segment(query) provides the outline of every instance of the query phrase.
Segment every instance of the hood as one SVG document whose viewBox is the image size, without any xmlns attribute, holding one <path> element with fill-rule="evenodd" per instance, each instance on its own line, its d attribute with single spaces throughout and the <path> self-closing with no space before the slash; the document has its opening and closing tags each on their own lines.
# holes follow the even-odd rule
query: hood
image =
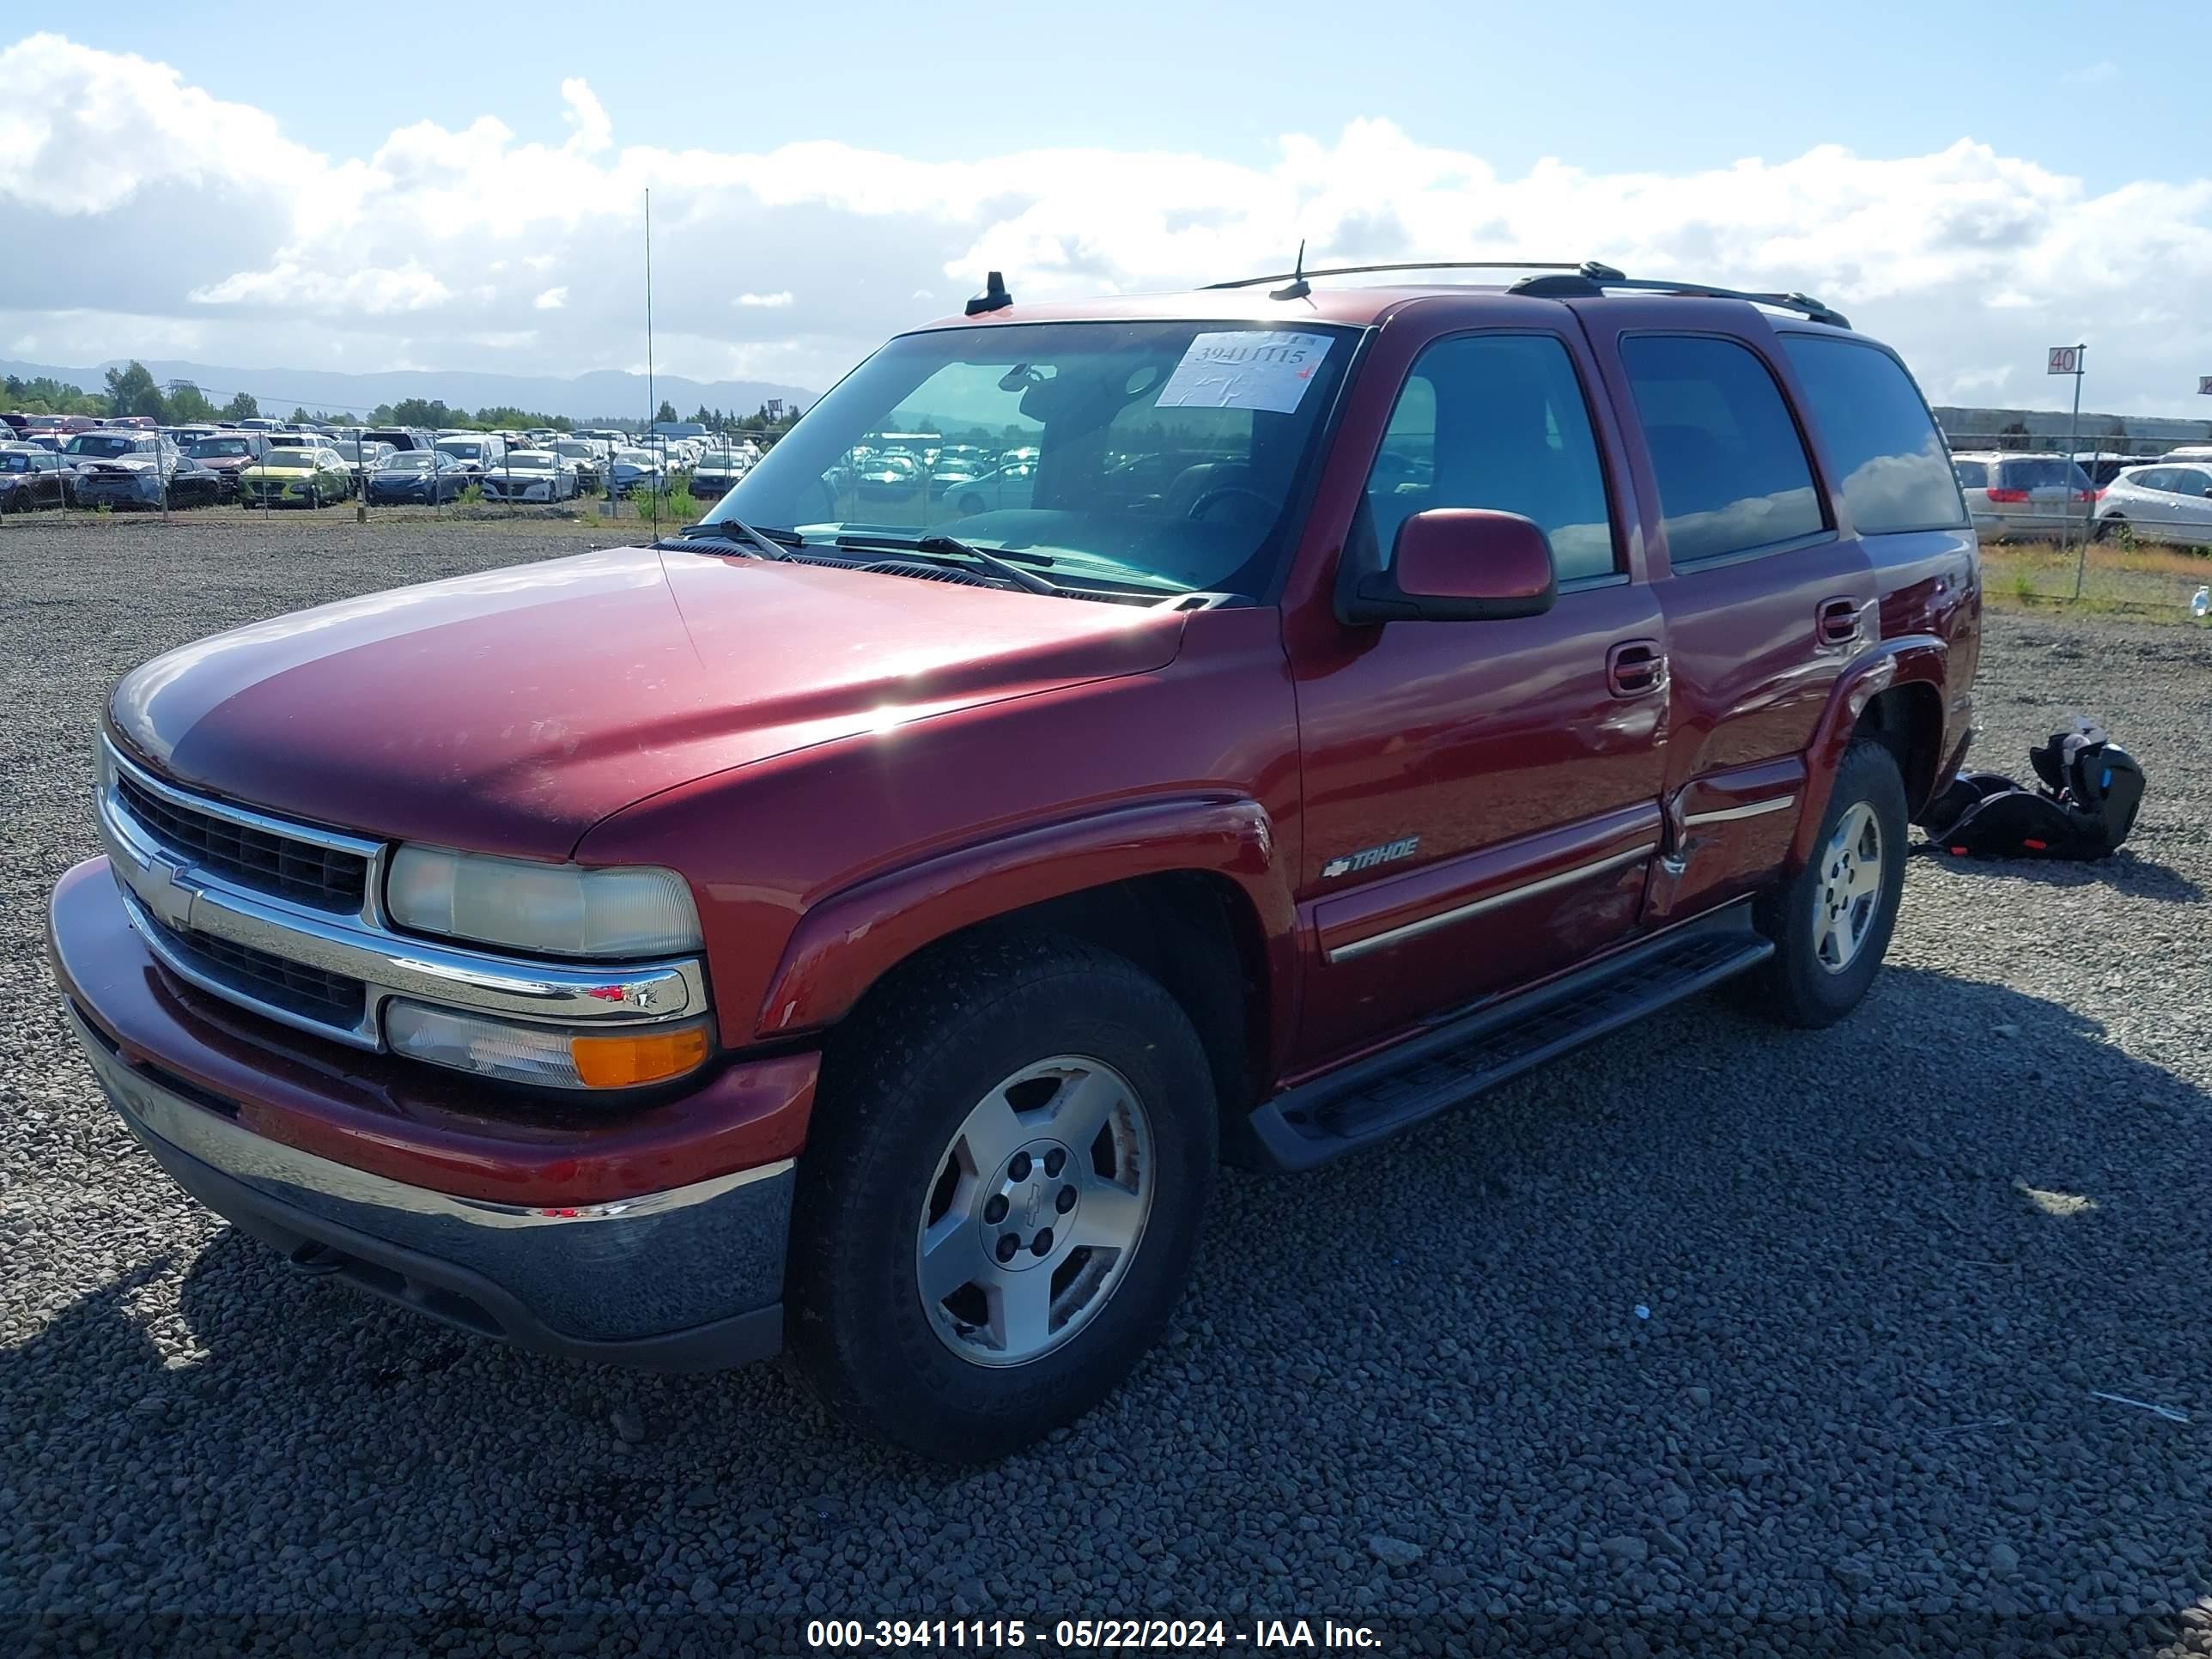
<svg viewBox="0 0 2212 1659">
<path fill-rule="evenodd" d="M 650 794 L 715 773 L 913 718 L 1165 665 L 1176 652 L 1183 617 L 1170 612 L 719 554 L 619 549 L 380 593 L 237 629 L 169 653 L 127 675 L 112 696 L 111 721 L 126 746 L 169 776 L 253 805 L 373 835 L 546 858 L 564 858 L 593 823 Z"/>
</svg>

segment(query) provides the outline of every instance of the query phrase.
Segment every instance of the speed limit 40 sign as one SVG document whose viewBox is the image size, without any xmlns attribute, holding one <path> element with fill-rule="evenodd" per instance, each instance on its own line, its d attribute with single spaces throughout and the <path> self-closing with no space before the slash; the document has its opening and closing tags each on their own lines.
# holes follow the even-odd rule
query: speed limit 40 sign
<svg viewBox="0 0 2212 1659">
<path fill-rule="evenodd" d="M 2074 374 L 2080 373 L 2080 357 L 2082 349 L 2078 345 L 2049 347 L 2047 373 L 2053 375 Z"/>
</svg>

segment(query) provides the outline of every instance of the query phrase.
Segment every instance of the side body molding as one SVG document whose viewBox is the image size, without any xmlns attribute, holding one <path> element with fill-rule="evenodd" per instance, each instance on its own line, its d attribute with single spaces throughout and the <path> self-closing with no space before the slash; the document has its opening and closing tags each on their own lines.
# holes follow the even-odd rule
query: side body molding
<svg viewBox="0 0 2212 1659">
<path fill-rule="evenodd" d="M 764 1039 L 824 1026 L 844 1016 L 881 975 L 916 951 L 964 927 L 1042 902 L 1132 878 L 1192 870 L 1220 875 L 1237 884 L 1251 904 L 1267 943 L 1272 1029 L 1279 1034 L 1290 1027 L 1297 976 L 1295 908 L 1269 815 L 1250 799 L 1215 795 L 1154 801 L 1035 828 L 938 855 L 841 890 L 808 908 L 794 931 L 763 998 L 756 1029 Z"/>
<path fill-rule="evenodd" d="M 1793 872 L 1803 867 L 1812 855 L 1838 769 L 1869 702 L 1894 685 L 1923 682 L 1941 696 L 1947 687 L 1948 647 L 1942 640 L 1929 635 L 1905 635 L 1885 641 L 1855 660 L 1836 684 L 1808 750 L 1803 807 L 1790 850 L 1788 867 Z M 1951 752 L 1950 734 L 1946 733 L 1942 753 Z M 1920 802 L 1909 800 L 1909 807 L 1917 809 Z"/>
</svg>

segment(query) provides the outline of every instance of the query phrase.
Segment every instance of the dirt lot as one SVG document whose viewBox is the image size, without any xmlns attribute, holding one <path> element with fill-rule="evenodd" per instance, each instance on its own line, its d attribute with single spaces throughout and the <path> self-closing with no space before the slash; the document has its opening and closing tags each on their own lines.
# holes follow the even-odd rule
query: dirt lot
<svg viewBox="0 0 2212 1659">
<path fill-rule="evenodd" d="M 2212 1651 L 2212 633 L 2042 612 L 1991 619 L 1978 761 L 2024 773 L 2024 749 L 2075 708 L 2099 714 L 2143 757 L 2151 790 L 2136 842 L 2101 866 L 1990 867 L 1915 855 L 1891 966 L 1857 1017 L 1826 1034 L 1783 1036 L 1705 999 L 1389 1147 L 1304 1179 L 1227 1178 L 1172 1340 L 1105 1408 L 1028 1455 L 957 1476 L 917 1470 L 836 1437 L 778 1370 L 663 1380 L 521 1357 L 291 1273 L 172 1188 L 99 1100 L 52 999 L 40 927 L 51 883 L 94 847 L 88 799 L 92 721 L 113 677 L 153 653 L 227 625 L 340 595 L 591 545 L 597 526 L 356 525 L 323 518 L 11 525 L 0 531 L 1 956 L 15 985 L 0 1036 L 0 1626 L 88 1649 L 245 1645 L 303 1652 L 420 1636 L 424 1614 L 459 1614 L 539 1651 L 707 1611 L 884 1614 L 1334 1612 L 1395 1619 L 1397 1648 L 1974 1652 L 2066 1634 L 2074 1651 Z"/>
</svg>

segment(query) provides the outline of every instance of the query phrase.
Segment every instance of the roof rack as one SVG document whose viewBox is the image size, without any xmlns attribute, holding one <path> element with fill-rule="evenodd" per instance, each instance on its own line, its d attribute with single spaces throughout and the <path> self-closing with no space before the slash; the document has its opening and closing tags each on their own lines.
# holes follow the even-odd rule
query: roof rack
<svg viewBox="0 0 2212 1659">
<path fill-rule="evenodd" d="M 1594 295 L 1613 289 L 1736 300 L 1797 312 L 1810 320 L 1840 328 L 1850 327 L 1847 318 L 1814 297 L 1799 293 L 1746 291 L 1717 286 L 1665 279 L 1632 279 L 1609 270 L 1595 276 L 1586 269 L 1574 276 L 1526 279 L 1511 286 L 1507 291 L 1568 298 L 1574 295 Z"/>
<path fill-rule="evenodd" d="M 1305 278 L 1428 270 L 1522 270 L 1580 271 L 1588 262 L 1547 262 L 1523 260 L 1495 260 L 1492 261 L 1441 261 L 1383 264 L 1310 270 L 1252 276 L 1204 285 L 1205 289 L 1233 289 L 1280 282 L 1294 282 Z"/>
<path fill-rule="evenodd" d="M 1310 270 L 1303 269 L 1303 243 L 1297 270 L 1206 284 L 1208 289 L 1232 289 L 1285 282 L 1291 284 L 1273 297 L 1304 297 L 1306 278 L 1422 270 L 1512 270 L 1547 273 L 1526 277 L 1510 285 L 1507 292 L 1537 297 L 1597 297 L 1612 289 L 1738 300 L 1796 312 L 1811 320 L 1842 329 L 1851 326 L 1845 316 L 1819 301 L 1803 294 L 1746 291 L 1706 284 L 1663 279 L 1632 279 L 1613 267 L 1595 260 L 1561 262 L 1518 260 L 1403 262 Z"/>
</svg>

